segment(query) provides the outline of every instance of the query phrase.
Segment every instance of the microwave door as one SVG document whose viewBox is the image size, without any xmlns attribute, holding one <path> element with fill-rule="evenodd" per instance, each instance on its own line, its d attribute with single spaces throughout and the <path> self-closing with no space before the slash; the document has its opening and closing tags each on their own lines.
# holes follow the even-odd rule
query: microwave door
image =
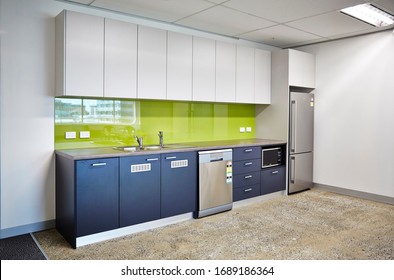
<svg viewBox="0 0 394 280">
<path fill-rule="evenodd" d="M 292 92 L 290 96 L 290 152 L 291 154 L 308 152 L 313 151 L 313 137 L 314 109 L 313 94 L 304 93 Z"/>
</svg>

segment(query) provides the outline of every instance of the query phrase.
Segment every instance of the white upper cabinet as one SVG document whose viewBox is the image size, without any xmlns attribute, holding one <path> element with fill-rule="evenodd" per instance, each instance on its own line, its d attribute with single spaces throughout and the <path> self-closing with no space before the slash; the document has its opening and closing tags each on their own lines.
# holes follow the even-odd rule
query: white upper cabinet
<svg viewBox="0 0 394 280">
<path fill-rule="evenodd" d="M 56 96 L 76 96 L 145 99 L 195 101 L 261 104 L 270 104 L 271 86 L 271 61 L 270 52 L 258 49 L 170 31 L 65 10 L 56 17 Z M 314 56 L 291 50 L 289 55 L 290 71 L 290 85 L 310 87 L 314 87 Z"/>
<path fill-rule="evenodd" d="M 255 94 L 255 104 L 271 104 L 271 52 L 259 49 L 255 49 L 255 71 L 254 76 L 255 86 L 254 90 Z"/>
<path fill-rule="evenodd" d="M 209 39 L 198 37 L 193 37 L 193 100 L 198 101 L 215 101 L 215 40 Z"/>
<path fill-rule="evenodd" d="M 103 97 L 104 88 L 103 83 L 104 62 L 103 58 L 104 50 L 104 18 L 68 11 L 64 11 L 56 17 L 56 95 L 77 96 L 86 96 Z"/>
<path fill-rule="evenodd" d="M 143 26 L 138 26 L 138 92 L 137 97 L 143 99 L 166 99 L 166 72 L 167 38 L 167 31 L 159 29 Z"/>
<path fill-rule="evenodd" d="M 104 97 L 137 98 L 137 25 L 130 23 L 109 19 L 105 19 L 105 39 L 104 72 Z"/>
<path fill-rule="evenodd" d="M 168 31 L 167 44 L 167 99 L 172 100 L 184 100 L 188 101 L 192 100 L 192 64 L 193 66 L 192 57 L 192 36 Z"/>
<path fill-rule="evenodd" d="M 294 86 L 310 88 L 315 88 L 315 55 L 295 50 L 289 50 L 289 85 Z"/>
<path fill-rule="evenodd" d="M 247 47 L 243 46 L 237 46 L 236 75 L 236 102 L 243 103 L 255 103 L 254 90 L 254 60 L 255 62 L 254 55 L 254 48 Z"/>
<path fill-rule="evenodd" d="M 216 96 L 215 101 L 220 102 L 236 102 L 236 46 L 232 44 L 217 41 L 216 44 Z"/>
</svg>

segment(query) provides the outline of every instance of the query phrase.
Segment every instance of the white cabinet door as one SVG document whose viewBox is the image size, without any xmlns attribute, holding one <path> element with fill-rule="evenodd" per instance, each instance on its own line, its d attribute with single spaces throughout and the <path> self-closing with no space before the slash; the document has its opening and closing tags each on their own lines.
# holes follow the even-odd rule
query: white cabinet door
<svg viewBox="0 0 394 280">
<path fill-rule="evenodd" d="M 169 30 L 167 40 L 167 99 L 172 100 L 184 100 L 191 101 L 192 99 L 192 36 L 179 33 L 171 32 Z"/>
<path fill-rule="evenodd" d="M 236 77 L 236 101 L 240 103 L 255 103 L 254 94 L 254 48 L 247 47 L 243 46 L 237 46 L 237 67 L 236 72 L 237 70 Z"/>
<path fill-rule="evenodd" d="M 61 30 L 64 26 L 63 34 L 57 35 L 57 51 L 63 50 L 63 59 L 61 54 L 57 53 L 57 67 L 62 68 L 58 70 L 63 73 L 62 77 L 57 78 L 63 78 L 62 89 L 57 89 L 63 92 L 61 94 L 69 96 L 88 96 L 103 97 L 104 47 L 104 18 L 67 11 L 62 12 L 65 13 L 59 15 L 56 21 L 57 25 L 56 29 Z M 61 59 L 64 61 L 60 62 Z"/>
<path fill-rule="evenodd" d="M 137 97 L 141 99 L 166 99 L 166 49 L 167 31 L 144 26 L 138 26 L 138 90 Z"/>
<path fill-rule="evenodd" d="M 271 104 L 271 52 L 259 49 L 255 49 L 255 71 L 254 75 L 255 87 L 254 89 L 255 93 L 255 104 Z"/>
<path fill-rule="evenodd" d="M 295 50 L 289 50 L 289 86 L 296 86 L 300 87 L 315 88 L 315 58 L 313 54 L 311 54 Z"/>
<path fill-rule="evenodd" d="M 193 100 L 198 101 L 215 101 L 215 41 L 210 39 L 203 38 L 197 37 L 193 37 Z"/>
<path fill-rule="evenodd" d="M 216 97 L 215 101 L 220 102 L 236 102 L 236 46 L 232 44 L 225 43 L 217 41 L 216 44 Z"/>
<path fill-rule="evenodd" d="M 104 80 L 104 97 L 136 98 L 137 94 L 137 25 L 130 23 L 109 19 L 105 19 L 105 49 Z"/>
</svg>

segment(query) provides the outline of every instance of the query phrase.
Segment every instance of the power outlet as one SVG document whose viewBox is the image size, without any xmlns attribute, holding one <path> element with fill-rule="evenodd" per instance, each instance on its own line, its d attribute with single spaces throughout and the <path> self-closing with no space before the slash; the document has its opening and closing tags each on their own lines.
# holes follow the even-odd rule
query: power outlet
<svg viewBox="0 0 394 280">
<path fill-rule="evenodd" d="M 251 131 L 252 133 L 252 128 L 250 127 L 246 127 L 246 132 L 250 133 Z"/>
<path fill-rule="evenodd" d="M 75 139 L 76 137 L 76 132 L 65 132 L 65 139 Z"/>
<path fill-rule="evenodd" d="M 90 138 L 90 131 L 80 131 L 80 137 L 81 139 Z"/>
<path fill-rule="evenodd" d="M 240 133 L 244 133 L 245 131 L 245 127 L 240 127 Z"/>
</svg>

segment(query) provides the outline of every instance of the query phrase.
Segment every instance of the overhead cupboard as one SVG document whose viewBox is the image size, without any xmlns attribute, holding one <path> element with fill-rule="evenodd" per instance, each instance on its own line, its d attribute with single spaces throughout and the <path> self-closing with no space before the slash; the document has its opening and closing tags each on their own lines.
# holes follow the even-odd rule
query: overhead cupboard
<svg viewBox="0 0 394 280">
<path fill-rule="evenodd" d="M 262 104 L 271 104 L 271 53 L 265 50 L 237 44 L 139 25 L 127 22 L 64 10 L 56 18 L 56 96 L 75 96 L 172 100 Z"/>
</svg>

